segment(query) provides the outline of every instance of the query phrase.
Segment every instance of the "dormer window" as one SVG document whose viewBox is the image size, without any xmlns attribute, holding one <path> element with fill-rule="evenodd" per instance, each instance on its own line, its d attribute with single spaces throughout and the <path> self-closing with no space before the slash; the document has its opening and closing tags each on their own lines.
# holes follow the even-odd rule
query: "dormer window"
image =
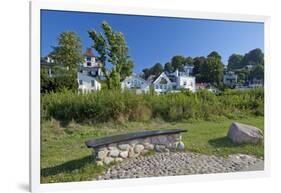
<svg viewBox="0 0 281 193">
<path fill-rule="evenodd" d="M 87 62 L 88 61 L 91 61 L 91 57 L 86 57 Z"/>
</svg>

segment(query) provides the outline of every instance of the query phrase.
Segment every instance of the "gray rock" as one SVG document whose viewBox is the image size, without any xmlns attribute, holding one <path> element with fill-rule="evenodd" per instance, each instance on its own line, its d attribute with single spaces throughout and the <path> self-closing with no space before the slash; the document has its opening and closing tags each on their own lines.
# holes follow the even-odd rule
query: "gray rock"
<svg viewBox="0 0 281 193">
<path fill-rule="evenodd" d="M 141 140 L 139 139 L 137 140 L 133 140 L 129 141 L 129 144 L 133 146 L 137 144 L 138 143 L 141 143 L 139 141 Z"/>
<path fill-rule="evenodd" d="M 128 153 L 128 157 L 130 158 L 134 157 L 134 148 L 130 147 Z"/>
<path fill-rule="evenodd" d="M 117 149 L 117 144 L 113 143 L 115 144 L 109 144 L 108 147 L 109 150 L 113 150 Z"/>
<path fill-rule="evenodd" d="M 230 126 L 227 136 L 227 137 L 231 139 L 234 143 L 238 144 L 249 143 L 256 144 L 262 140 L 263 136 L 261 130 L 253 126 L 248 125 L 235 122 Z"/>
<path fill-rule="evenodd" d="M 181 142 L 183 141 L 179 142 L 177 148 L 179 149 L 177 150 L 183 151 L 185 148 L 185 146 L 183 142 Z"/>
<path fill-rule="evenodd" d="M 130 146 L 129 144 L 119 144 L 118 147 L 120 150 L 128 150 Z"/>
<path fill-rule="evenodd" d="M 149 150 L 153 150 L 154 149 L 154 145 L 149 143 L 145 143 L 143 144 L 145 149 Z"/>
<path fill-rule="evenodd" d="M 164 146 L 166 145 L 157 145 L 159 144 L 155 145 L 155 151 L 158 152 L 165 152 L 166 147 Z"/>
<path fill-rule="evenodd" d="M 123 159 L 119 157 L 118 157 L 114 159 L 116 162 L 120 162 L 124 160 Z"/>
<path fill-rule="evenodd" d="M 127 152 L 129 151 L 124 151 L 120 152 L 119 156 L 122 158 L 127 158 L 129 153 Z"/>
<path fill-rule="evenodd" d="M 105 151 L 101 151 L 97 152 L 97 156 L 95 157 L 99 160 L 102 160 L 107 156 L 108 152 L 107 150 L 103 150 Z"/>
<path fill-rule="evenodd" d="M 165 144 L 169 143 L 168 137 L 165 135 L 161 135 L 159 136 L 158 137 L 158 144 Z"/>
<path fill-rule="evenodd" d="M 169 135 L 168 137 L 169 143 L 172 143 L 181 141 L 181 135 L 179 134 L 172 134 L 174 135 Z"/>
<path fill-rule="evenodd" d="M 108 151 L 108 149 L 107 148 L 103 146 L 103 147 L 98 148 L 96 151 Z"/>
<path fill-rule="evenodd" d="M 109 155 L 109 156 L 114 157 L 118 157 L 119 153 L 120 153 L 118 149 L 112 149 L 114 150 L 110 150 Z"/>
<path fill-rule="evenodd" d="M 104 158 L 104 163 L 107 165 L 113 162 L 114 160 L 115 159 L 111 157 L 108 157 Z"/>
<path fill-rule="evenodd" d="M 144 146 L 140 144 L 136 144 L 138 145 L 135 145 L 134 150 L 137 154 L 141 152 L 144 148 Z"/>
<path fill-rule="evenodd" d="M 153 137 L 151 137 L 150 140 L 152 144 L 158 144 L 159 141 L 157 136 Z"/>
</svg>

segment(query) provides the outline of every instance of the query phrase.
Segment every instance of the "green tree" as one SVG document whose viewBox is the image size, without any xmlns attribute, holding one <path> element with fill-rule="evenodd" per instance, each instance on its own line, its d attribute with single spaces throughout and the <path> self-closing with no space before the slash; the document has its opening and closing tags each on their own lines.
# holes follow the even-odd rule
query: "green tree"
<svg viewBox="0 0 281 193">
<path fill-rule="evenodd" d="M 172 64 L 170 62 L 166 62 L 168 63 L 165 63 L 164 67 L 164 71 L 170 72 L 170 73 L 174 71 Z"/>
<path fill-rule="evenodd" d="M 214 51 L 212 52 L 207 56 L 208 58 L 213 57 L 219 59 L 217 60 L 221 60 L 221 57 L 218 52 Z"/>
<path fill-rule="evenodd" d="M 151 73 L 150 68 L 146 68 L 142 70 L 143 74 L 143 78 L 146 79 L 151 75 Z"/>
<path fill-rule="evenodd" d="M 59 35 L 58 40 L 58 46 L 54 46 L 52 51 L 49 55 L 51 59 L 53 59 L 52 71 L 53 77 L 49 77 L 48 72 L 47 74 L 47 69 L 41 69 L 41 93 L 54 92 L 62 91 L 66 89 L 76 91 L 78 87 L 77 78 L 77 68 L 79 64 L 83 61 L 82 48 L 81 42 L 79 37 L 73 32 L 64 32 Z"/>
<path fill-rule="evenodd" d="M 224 69 L 222 61 L 220 59 L 217 54 L 212 54 L 213 52 L 210 54 L 209 54 L 207 58 L 203 63 L 200 70 L 201 78 L 204 82 L 208 82 L 218 87 L 219 87 L 222 85 L 223 75 L 223 71 Z"/>
<path fill-rule="evenodd" d="M 82 51 L 82 47 L 80 39 L 74 32 L 64 32 L 59 35 L 58 40 L 58 46 L 52 48 L 55 49 L 51 52 L 50 56 L 54 61 L 55 64 L 60 66 L 67 67 L 70 71 L 74 71 L 76 72 L 78 64 L 82 62 L 83 60 Z"/>
<path fill-rule="evenodd" d="M 164 70 L 162 65 L 160 63 L 156 63 L 155 65 L 150 68 L 146 68 L 142 70 L 143 74 L 143 78 L 146 79 L 151 75 L 156 75 L 156 76 L 161 74 Z"/>
<path fill-rule="evenodd" d="M 187 57 L 185 61 L 185 64 L 188 65 L 193 65 L 193 58 L 191 57 Z"/>
<path fill-rule="evenodd" d="M 183 56 L 178 55 L 173 57 L 172 56 L 171 63 L 172 67 L 173 65 L 173 70 L 179 69 L 177 70 L 183 70 L 183 68 L 186 63 L 186 58 Z"/>
<path fill-rule="evenodd" d="M 227 65 L 228 70 L 232 70 L 241 69 L 243 66 L 242 62 L 243 58 L 243 56 L 238 54 L 233 54 L 229 57 L 228 62 L 228 67 Z"/>
<path fill-rule="evenodd" d="M 193 67 L 194 65 L 193 72 L 193 76 L 195 76 L 196 77 L 196 81 L 199 82 L 205 82 L 202 79 L 201 72 L 202 66 L 206 59 L 206 58 L 202 56 L 203 57 L 195 57 L 193 60 Z"/>
<path fill-rule="evenodd" d="M 257 78 L 255 79 L 263 80 L 264 78 L 264 66 L 262 65 L 258 65 L 253 69 L 252 74 L 252 78 Z"/>
<path fill-rule="evenodd" d="M 94 42 L 93 48 L 99 53 L 98 59 L 102 64 L 102 71 L 105 77 L 106 84 L 108 89 L 121 89 L 121 81 L 127 76 L 131 75 L 134 64 L 129 55 L 128 54 L 128 47 L 123 34 L 120 32 L 113 31 L 111 27 L 107 22 L 103 22 L 101 26 L 103 30 L 104 34 L 103 33 L 99 33 L 95 30 L 91 30 L 88 32 L 90 37 Z M 111 65 L 111 69 L 107 69 L 107 65 L 109 62 Z"/>
<path fill-rule="evenodd" d="M 151 69 L 151 74 L 155 75 L 159 75 L 164 71 L 163 67 L 160 63 L 156 63 Z"/>
<path fill-rule="evenodd" d="M 257 48 L 255 49 L 254 49 L 245 54 L 244 59 L 243 57 L 242 64 L 244 68 L 247 65 L 264 65 L 264 55 L 261 49 Z"/>
<path fill-rule="evenodd" d="M 41 67 L 40 74 L 40 92 L 43 93 L 48 93 L 52 91 L 54 91 L 54 83 L 53 78 L 49 77 L 48 73 L 48 69 Z"/>
</svg>

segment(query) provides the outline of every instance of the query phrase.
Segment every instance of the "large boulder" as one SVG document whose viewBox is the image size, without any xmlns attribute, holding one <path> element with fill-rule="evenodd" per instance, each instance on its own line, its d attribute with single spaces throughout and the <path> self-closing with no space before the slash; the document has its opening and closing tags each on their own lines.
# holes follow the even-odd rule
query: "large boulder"
<svg viewBox="0 0 281 193">
<path fill-rule="evenodd" d="M 261 141 L 261 140 L 263 137 L 261 130 L 253 126 L 248 125 L 235 122 L 230 126 L 227 136 L 227 137 L 231 139 L 234 143 L 239 144 L 249 143 L 256 144 Z"/>
</svg>

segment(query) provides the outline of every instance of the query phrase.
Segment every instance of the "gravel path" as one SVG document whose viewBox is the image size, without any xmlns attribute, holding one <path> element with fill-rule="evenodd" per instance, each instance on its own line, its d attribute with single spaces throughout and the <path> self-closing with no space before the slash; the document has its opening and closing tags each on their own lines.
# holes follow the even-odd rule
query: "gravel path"
<svg viewBox="0 0 281 193">
<path fill-rule="evenodd" d="M 118 164 L 113 166 L 106 171 L 104 175 L 97 177 L 97 180 L 119 179 L 162 176 L 184 175 L 195 174 L 218 173 L 244 171 L 263 170 L 263 160 L 255 157 L 243 154 L 238 154 L 230 155 L 227 157 L 222 157 L 210 155 L 199 154 L 187 152 L 187 153 L 178 152 L 176 153 L 156 153 L 155 155 L 138 157 L 126 160 Z"/>
</svg>

